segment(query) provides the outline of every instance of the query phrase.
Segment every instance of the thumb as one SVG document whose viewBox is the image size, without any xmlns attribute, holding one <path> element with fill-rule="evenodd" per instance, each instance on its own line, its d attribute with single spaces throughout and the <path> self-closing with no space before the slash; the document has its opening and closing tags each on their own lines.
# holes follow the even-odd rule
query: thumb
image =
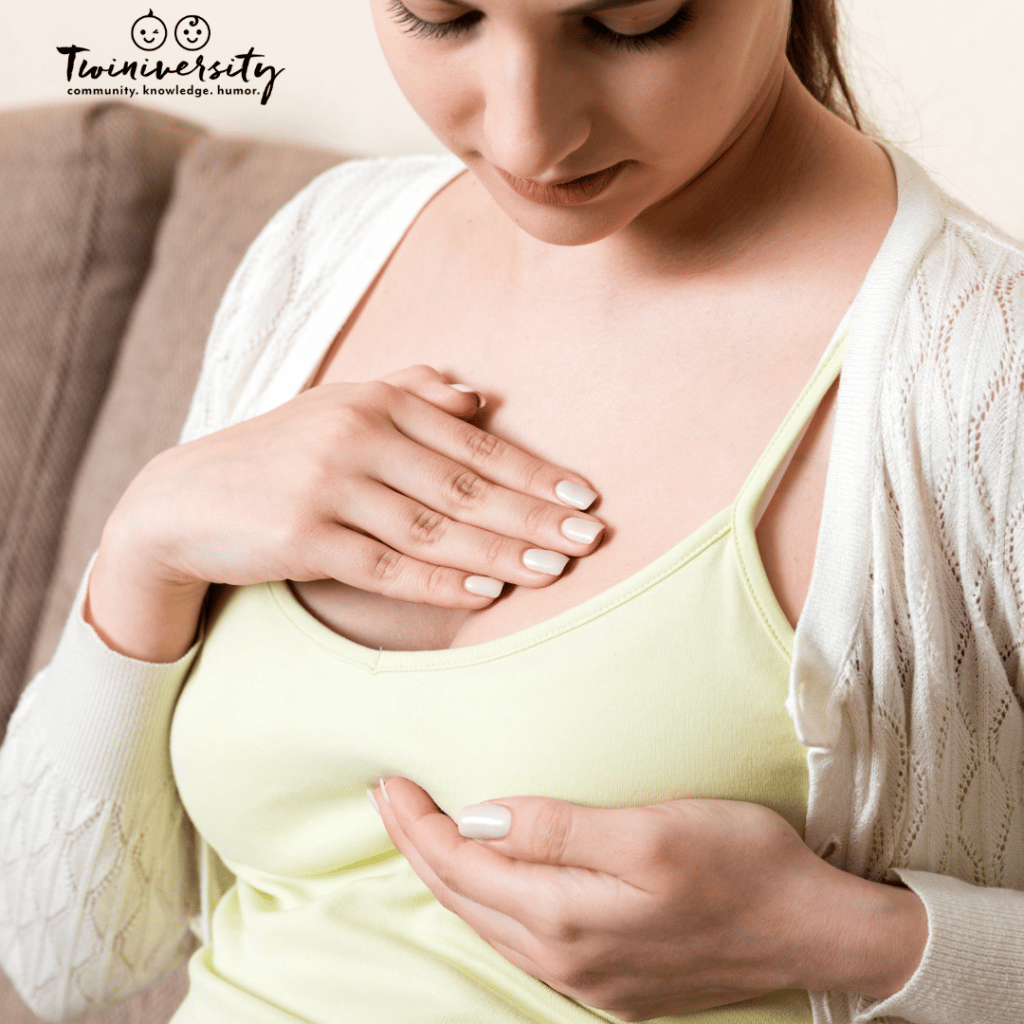
<svg viewBox="0 0 1024 1024">
<path fill-rule="evenodd" d="M 434 368 L 426 365 L 416 365 L 379 378 L 382 381 L 407 392 L 458 418 L 471 419 L 486 403 L 484 397 L 468 385 L 450 383 L 447 378 Z"/>
<path fill-rule="evenodd" d="M 460 834 L 465 837 L 484 841 L 487 847 L 514 859 L 535 863 L 588 868 L 625 877 L 636 864 L 643 838 L 656 823 L 650 812 L 656 808 L 633 808 L 615 809 L 593 808 L 551 798 L 537 797 L 514 797 L 464 807 L 456 817 Z"/>
</svg>

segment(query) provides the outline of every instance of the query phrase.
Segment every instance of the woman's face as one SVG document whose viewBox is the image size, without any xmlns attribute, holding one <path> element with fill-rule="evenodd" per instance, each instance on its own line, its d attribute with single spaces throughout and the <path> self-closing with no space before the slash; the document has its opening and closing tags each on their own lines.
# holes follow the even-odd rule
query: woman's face
<svg viewBox="0 0 1024 1024">
<path fill-rule="evenodd" d="M 603 238 L 675 198 L 741 136 L 774 99 L 783 77 L 790 0 L 372 0 L 375 22 L 386 57 L 404 94 L 439 139 L 466 163 L 504 211 L 530 235 L 557 244 L 582 244 Z"/>
</svg>

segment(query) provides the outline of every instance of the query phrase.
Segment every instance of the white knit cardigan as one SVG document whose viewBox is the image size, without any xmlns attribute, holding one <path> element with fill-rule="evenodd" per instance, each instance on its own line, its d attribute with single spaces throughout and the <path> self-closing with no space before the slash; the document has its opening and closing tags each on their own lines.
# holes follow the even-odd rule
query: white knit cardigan
<svg viewBox="0 0 1024 1024">
<path fill-rule="evenodd" d="M 852 309 L 811 588 L 797 627 L 788 707 L 807 750 L 811 784 L 806 831 L 807 844 L 831 863 L 873 880 L 901 878 L 926 904 L 931 934 L 921 965 L 904 989 L 881 1003 L 848 994 L 811 994 L 816 1024 L 903 1020 L 919 1024 L 1020 1024 L 1024 1019 L 1024 691 L 1020 656 L 1024 602 L 1024 468 L 1017 459 L 1024 439 L 1024 313 L 1021 307 L 1022 249 L 945 196 L 909 157 L 890 149 L 900 186 L 897 216 Z M 49 1021 L 70 1020 L 118 1000 L 175 968 L 191 947 L 188 923 L 200 908 L 205 922 L 220 890 L 203 843 L 197 872 L 193 835 L 174 788 L 168 749 L 169 720 L 196 648 L 172 666 L 141 663 L 109 651 L 80 616 L 85 580 L 54 659 L 27 688 L 0 752 L 0 963 L 34 1011 Z M 222 428 L 287 401 L 305 385 L 335 334 L 423 204 L 462 168 L 452 157 L 350 162 L 324 174 L 279 212 L 252 246 L 222 300 L 183 440 Z"/>
</svg>

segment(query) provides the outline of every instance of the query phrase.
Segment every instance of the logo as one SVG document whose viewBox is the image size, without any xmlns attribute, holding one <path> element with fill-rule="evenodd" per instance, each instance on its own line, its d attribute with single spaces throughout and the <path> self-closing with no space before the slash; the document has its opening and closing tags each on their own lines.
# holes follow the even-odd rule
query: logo
<svg viewBox="0 0 1024 1024">
<path fill-rule="evenodd" d="M 189 15 L 180 19 L 175 28 L 175 41 L 184 49 L 192 51 L 198 50 L 205 46 L 210 40 L 210 26 L 205 19 L 197 15 Z"/>
<path fill-rule="evenodd" d="M 167 35 L 166 26 L 162 20 L 154 15 L 151 8 L 149 13 L 137 19 L 133 24 L 131 30 L 131 38 L 138 48 L 149 51 L 158 49 L 166 41 Z"/>
<path fill-rule="evenodd" d="M 246 52 L 213 59 L 199 52 L 209 45 L 212 33 L 209 22 L 199 14 L 185 14 L 174 22 L 173 46 L 189 54 L 191 58 L 174 60 L 169 45 L 159 59 L 152 60 L 148 55 L 169 43 L 168 23 L 152 9 L 132 22 L 129 35 L 133 46 L 144 52 L 143 59 L 120 60 L 115 56 L 94 64 L 91 48 L 76 44 L 56 47 L 57 52 L 66 57 L 66 75 L 69 85 L 68 96 L 128 96 L 187 95 L 203 98 L 213 96 L 260 96 L 260 105 L 267 105 L 277 78 L 285 69 L 265 62 L 265 54 L 255 52 L 255 46 L 250 46 Z M 171 75 L 178 79 L 174 85 L 153 85 L 147 79 L 162 83 Z M 185 78 L 193 78 L 186 87 L 179 83 Z"/>
</svg>

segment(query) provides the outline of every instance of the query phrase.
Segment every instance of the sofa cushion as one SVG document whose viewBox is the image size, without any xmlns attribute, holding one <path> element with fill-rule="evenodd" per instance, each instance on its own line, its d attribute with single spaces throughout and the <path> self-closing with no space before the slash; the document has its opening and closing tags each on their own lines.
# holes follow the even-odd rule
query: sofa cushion
<svg viewBox="0 0 1024 1024">
<path fill-rule="evenodd" d="M 132 478 L 153 455 L 176 443 L 200 368 L 206 338 L 223 291 L 252 240 L 274 212 L 318 174 L 345 159 L 339 153 L 251 140 L 209 136 L 191 148 L 178 166 L 171 198 L 159 230 L 151 265 L 130 320 L 107 393 L 79 469 L 64 526 L 57 561 L 26 678 L 50 659 L 86 564 L 98 544 L 105 520 Z M 162 982 L 89 1020 L 91 1024 L 162 1024 L 170 1019 L 188 987 L 184 965 Z M 6 1020 L 3 987 L 0 983 L 0 1020 Z"/>
<path fill-rule="evenodd" d="M 174 167 L 184 149 L 202 133 L 202 128 L 169 116 L 119 103 L 96 103 L 0 112 L 0 401 L 0 713 L 0 740 L 21 685 L 53 564 L 62 520 L 77 465 L 101 400 L 132 304 L 147 268 L 156 228 L 170 191 Z"/>
</svg>

